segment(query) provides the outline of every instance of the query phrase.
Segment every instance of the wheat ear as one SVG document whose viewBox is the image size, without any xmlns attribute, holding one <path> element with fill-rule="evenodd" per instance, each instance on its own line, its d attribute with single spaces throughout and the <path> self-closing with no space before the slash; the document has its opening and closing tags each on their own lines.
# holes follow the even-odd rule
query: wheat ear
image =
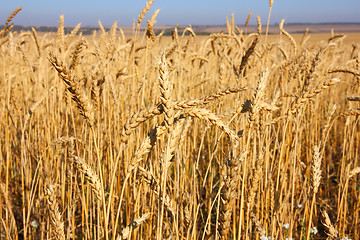
<svg viewBox="0 0 360 240">
<path fill-rule="evenodd" d="M 175 205 L 169 195 L 165 195 L 165 197 L 161 196 L 160 197 L 161 189 L 160 191 L 160 186 L 152 174 L 150 173 L 145 169 L 141 167 L 138 167 L 139 171 L 140 169 L 139 173 L 143 178 L 145 182 L 149 184 L 150 187 L 153 191 L 160 199 L 160 200 L 164 205 L 168 212 L 170 212 L 174 218 L 176 215 L 176 210 L 174 206 Z"/>
<path fill-rule="evenodd" d="M 37 49 L 39 58 L 41 53 L 39 42 L 38 40 L 38 36 L 36 31 L 33 27 L 32 29 L 33 36 Z"/>
<path fill-rule="evenodd" d="M 140 124 L 157 115 L 159 115 L 163 112 L 161 105 L 153 105 L 149 107 L 150 108 L 140 110 L 140 111 L 132 115 L 132 117 L 125 123 L 121 133 L 121 141 L 123 142 L 127 142 L 129 136 Z"/>
<path fill-rule="evenodd" d="M 343 68 L 333 68 L 329 70 L 328 69 L 328 73 L 346 73 L 351 74 L 357 77 L 360 77 L 360 72 L 356 71 L 355 69 Z"/>
<path fill-rule="evenodd" d="M 18 7 L 18 8 L 14 10 L 10 16 L 8 17 L 4 27 L 0 32 L 0 38 L 4 37 L 3 36 L 3 35 L 12 30 L 13 26 L 14 25 L 11 25 L 8 27 L 9 24 L 12 20 L 18 13 L 19 12 L 22 10 L 22 7 Z"/>
<path fill-rule="evenodd" d="M 78 62 L 79 62 L 80 54 L 83 49 L 83 48 L 87 46 L 86 42 L 83 40 L 79 41 L 76 45 L 75 50 L 72 55 L 72 59 L 69 69 L 72 70 L 73 70 Z"/>
<path fill-rule="evenodd" d="M 185 109 L 185 113 L 193 117 L 196 117 L 207 122 L 211 123 L 213 125 L 218 127 L 223 131 L 229 136 L 231 140 L 239 141 L 240 140 L 238 136 L 217 116 L 208 110 L 207 109 L 199 108 L 191 108 L 189 109 Z"/>
<path fill-rule="evenodd" d="M 174 102 L 173 108 L 176 110 L 182 110 L 187 108 L 198 107 L 202 105 L 205 105 L 222 97 L 226 95 L 236 93 L 250 89 L 246 86 L 242 87 L 233 87 L 221 89 L 214 93 L 204 97 L 200 99 L 188 100 L 186 100 Z"/>
<path fill-rule="evenodd" d="M 265 104 L 261 104 L 265 89 L 266 88 L 269 74 L 269 72 L 267 68 L 262 74 L 259 79 L 257 85 L 257 87 L 254 94 L 253 99 L 250 110 L 251 110 L 249 119 L 252 121 L 256 120 L 259 112 L 261 108 L 267 108 L 267 105 Z"/>
<path fill-rule="evenodd" d="M 103 201 L 102 195 L 103 189 L 100 180 L 97 175 L 94 171 L 82 158 L 75 156 L 73 156 L 74 161 L 78 170 L 85 175 L 85 177 L 89 182 L 92 190 L 94 194 L 99 201 Z"/>
<path fill-rule="evenodd" d="M 128 238 L 133 230 L 137 228 L 150 217 L 151 213 L 145 213 L 140 217 L 136 219 L 130 224 L 122 230 L 121 234 L 122 235 L 118 237 L 117 240 L 124 239 L 128 239 Z"/>
<path fill-rule="evenodd" d="M 320 84 L 312 90 L 307 91 L 295 100 L 292 102 L 291 107 L 288 112 L 291 113 L 295 113 L 299 108 L 313 97 L 326 89 L 331 86 L 335 84 L 341 80 L 337 78 L 331 78 L 333 79 L 329 79 L 324 82 Z"/>
<path fill-rule="evenodd" d="M 226 173 L 223 181 L 224 183 L 221 189 L 221 209 L 219 227 L 219 231 L 221 239 L 228 239 L 228 234 L 230 229 L 231 217 L 234 206 L 235 200 L 236 200 L 237 192 L 236 188 L 240 177 L 239 172 L 240 165 L 244 159 L 247 153 L 245 152 L 238 157 L 230 156 L 226 163 Z"/>
<path fill-rule="evenodd" d="M 257 35 L 250 46 L 247 50 L 245 54 L 242 58 L 241 63 L 239 69 L 239 73 L 243 73 L 242 72 L 246 65 L 249 59 L 249 57 L 253 55 L 255 48 L 257 45 L 259 41 L 259 36 L 261 35 Z"/>
<path fill-rule="evenodd" d="M 143 20 L 145 16 L 150 9 L 154 1 L 155 0 L 148 0 L 145 6 L 140 13 L 140 14 L 137 21 L 137 28 L 136 26 L 137 30 L 139 26 Z"/>
<path fill-rule="evenodd" d="M 257 25 L 258 23 L 257 29 L 258 35 L 261 36 L 262 34 L 262 28 L 261 19 L 258 15 L 257 17 Z"/>
<path fill-rule="evenodd" d="M 283 29 L 281 29 L 282 34 L 283 34 L 287 37 L 291 44 L 294 50 L 294 53 L 296 56 L 297 52 L 297 45 L 295 40 L 288 32 Z"/>
<path fill-rule="evenodd" d="M 307 235 L 307 240 L 310 239 L 310 230 L 311 228 L 313 211 L 316 197 L 316 193 L 318 192 L 319 184 L 320 186 L 321 176 L 321 164 L 322 160 L 320 148 L 317 146 L 315 146 L 314 149 L 314 154 L 312 164 L 312 180 L 313 196 L 311 204 L 309 220 L 308 224 Z"/>
<path fill-rule="evenodd" d="M 80 115 L 86 120 L 87 124 L 91 127 L 93 126 L 94 117 L 93 116 L 93 110 L 92 106 L 90 102 L 85 95 L 81 95 L 80 92 L 79 88 L 77 84 L 73 78 L 72 78 L 70 73 L 63 64 L 59 62 L 55 56 L 51 53 L 50 52 L 49 60 L 50 62 L 57 71 L 59 75 L 59 77 L 63 80 L 65 84 L 67 89 L 71 95 L 73 100 L 76 104 L 77 107 L 80 111 Z"/>
<path fill-rule="evenodd" d="M 163 53 L 161 57 L 161 59 L 159 63 L 159 75 L 158 79 L 161 96 L 160 97 L 162 104 L 164 112 L 164 120 L 166 128 L 170 128 L 174 121 L 174 112 L 172 106 L 172 101 L 171 97 L 172 89 L 172 84 L 170 80 L 169 71 L 167 67 L 167 63 L 165 58 L 165 54 Z"/>
<path fill-rule="evenodd" d="M 61 15 L 59 19 L 59 24 L 57 34 L 57 39 L 56 39 L 58 44 L 60 47 L 60 51 L 63 53 L 65 49 L 64 50 L 65 45 L 65 41 L 64 24 L 64 15 Z"/>
<path fill-rule="evenodd" d="M 351 116 L 359 116 L 360 114 L 360 109 L 352 109 L 354 110 L 350 110 L 346 112 L 340 114 L 340 116 L 344 117 Z"/>
<path fill-rule="evenodd" d="M 149 20 L 147 20 L 148 28 L 147 26 L 146 34 L 147 38 L 151 40 L 152 44 L 153 43 L 156 41 L 156 37 L 155 33 L 153 29 L 153 26 Z"/>
<path fill-rule="evenodd" d="M 325 223 L 322 224 L 327 228 L 329 232 L 325 233 L 329 236 L 330 239 L 336 240 L 334 239 L 339 239 L 338 232 L 335 228 L 331 222 L 331 221 L 326 211 L 324 210 L 322 213 L 322 215 L 324 219 Z"/>
<path fill-rule="evenodd" d="M 247 28 L 252 15 L 252 12 L 249 12 L 249 13 L 246 20 L 245 25 L 245 35 L 247 35 Z"/>
<path fill-rule="evenodd" d="M 80 23 L 78 24 L 77 24 L 71 32 L 68 39 L 68 43 L 76 36 L 79 31 L 81 27 L 81 23 Z"/>
<path fill-rule="evenodd" d="M 65 240 L 64 228 L 64 224 L 61 218 L 61 214 L 59 208 L 58 202 L 56 196 L 55 190 L 53 185 L 50 184 L 45 190 L 48 205 L 50 212 L 50 222 L 54 233 L 55 239 L 60 240 Z"/>
</svg>

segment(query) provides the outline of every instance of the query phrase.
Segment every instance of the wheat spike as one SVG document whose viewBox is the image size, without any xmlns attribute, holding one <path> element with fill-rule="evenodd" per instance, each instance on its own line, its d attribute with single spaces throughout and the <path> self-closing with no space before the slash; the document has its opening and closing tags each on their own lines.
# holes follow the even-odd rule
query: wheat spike
<svg viewBox="0 0 360 240">
<path fill-rule="evenodd" d="M 270 8 L 272 8 L 274 0 L 269 0 L 269 4 Z"/>
<path fill-rule="evenodd" d="M 356 71 L 355 69 L 343 68 L 333 68 L 329 70 L 328 69 L 328 73 L 346 73 L 351 74 L 355 76 L 360 77 L 360 72 Z"/>
<path fill-rule="evenodd" d="M 146 31 L 146 35 L 152 42 L 153 44 L 156 40 L 156 38 L 153 28 L 153 26 L 149 20 L 147 20 L 148 26 L 147 30 Z"/>
<path fill-rule="evenodd" d="M 245 25 L 245 34 L 247 34 L 247 29 L 249 22 L 251 18 L 252 12 L 249 12 L 249 13 L 246 20 Z"/>
<path fill-rule="evenodd" d="M 327 228 L 329 232 L 327 232 L 327 234 L 330 238 L 331 239 L 336 240 L 334 239 L 339 239 L 338 232 L 335 228 L 331 222 L 331 221 L 326 211 L 324 211 L 326 210 L 322 211 L 322 215 L 324 219 L 325 223 L 322 224 Z"/>
<path fill-rule="evenodd" d="M 33 27 L 32 29 L 33 37 L 37 48 L 38 54 L 39 57 L 41 53 L 39 42 L 38 39 L 38 36 L 36 31 Z"/>
<path fill-rule="evenodd" d="M 153 191 L 160 199 L 160 200 L 164 205 L 168 212 L 170 212 L 174 218 L 176 215 L 176 210 L 174 206 L 175 205 L 169 195 L 165 195 L 165 197 L 160 196 L 161 191 L 160 190 L 160 186 L 152 174 L 143 168 L 142 167 L 138 167 L 139 171 L 139 174 L 143 177 L 144 181 L 148 183 L 150 187 Z"/>
<path fill-rule="evenodd" d="M 350 171 L 350 173 L 348 177 L 349 179 L 353 177 L 357 174 L 360 173 L 360 167 L 355 167 L 354 169 Z"/>
<path fill-rule="evenodd" d="M 314 149 L 314 153 L 312 165 L 312 181 L 313 191 L 315 195 L 318 191 L 321 179 L 321 165 L 322 159 L 320 150 L 318 146 L 315 146 Z"/>
<path fill-rule="evenodd" d="M 65 51 L 64 47 L 65 49 L 65 41 L 64 24 L 64 15 L 61 15 L 59 20 L 59 24 L 57 34 L 57 42 L 60 47 L 59 46 L 59 50 L 63 53 Z"/>
<path fill-rule="evenodd" d="M 226 172 L 225 176 L 223 180 L 224 184 L 221 190 L 221 209 L 219 225 L 219 231 L 221 239 L 228 239 L 228 233 L 230 229 L 231 217 L 233 209 L 237 194 L 237 189 L 236 189 L 239 179 L 239 175 L 240 165 L 243 161 L 247 153 L 248 152 L 244 152 L 238 157 L 230 156 L 226 162 Z"/>
<path fill-rule="evenodd" d="M 97 175 L 94 171 L 82 158 L 75 156 L 73 156 L 74 161 L 76 164 L 78 170 L 84 174 L 86 178 L 89 182 L 92 190 L 96 197 L 99 201 L 103 201 L 102 193 L 103 189 L 100 180 Z"/>
<path fill-rule="evenodd" d="M 262 34 L 262 28 L 261 19 L 258 15 L 257 17 L 257 25 L 258 23 L 257 29 L 258 35 L 261 36 Z"/>
<path fill-rule="evenodd" d="M 87 46 L 86 42 L 83 40 L 82 40 L 76 45 L 75 50 L 72 55 L 72 61 L 69 68 L 71 70 L 73 70 L 79 61 L 80 55 L 81 51 L 82 53 L 83 48 Z"/>
<path fill-rule="evenodd" d="M 54 233 L 55 239 L 60 240 L 65 240 L 64 228 L 64 224 L 61 218 L 61 215 L 54 187 L 55 186 L 50 184 L 46 189 L 45 187 L 45 192 L 47 197 L 47 201 L 50 212 L 50 222 Z"/>
<path fill-rule="evenodd" d="M 132 231 L 137 228 L 151 216 L 151 213 L 145 213 L 140 217 L 136 219 L 130 224 L 122 230 L 121 234 L 122 235 L 117 238 L 118 240 L 123 239 L 128 239 L 128 238 L 130 235 L 131 231 Z"/>
<path fill-rule="evenodd" d="M 172 92 L 172 83 L 170 79 L 169 72 L 167 67 L 167 63 L 165 59 L 165 55 L 163 52 L 161 59 L 159 63 L 159 75 L 158 79 L 160 90 L 161 95 L 160 97 L 162 104 L 164 112 L 164 119 L 166 128 L 170 129 L 168 128 L 173 125 L 174 118 L 173 116 L 174 114 L 172 106 L 172 100 L 171 96 Z"/>
<path fill-rule="evenodd" d="M 295 40 L 288 32 L 283 29 L 281 29 L 282 34 L 283 34 L 287 37 L 291 44 L 294 50 L 294 53 L 296 56 L 297 52 L 297 45 Z"/>
<path fill-rule="evenodd" d="M 201 108 L 191 108 L 189 109 L 185 109 L 185 113 L 193 117 L 196 117 L 202 120 L 204 120 L 218 127 L 223 131 L 229 136 L 231 140 L 239 141 L 239 137 L 226 125 L 225 125 L 221 119 L 214 114 L 209 111 L 209 110 Z"/>
<path fill-rule="evenodd" d="M 152 105 L 147 109 L 143 109 L 136 113 L 132 115 L 132 117 L 128 120 L 124 126 L 121 134 L 122 138 L 122 142 L 127 142 L 129 136 L 140 124 L 157 115 L 160 115 L 163 111 L 161 105 Z"/>
<path fill-rule="evenodd" d="M 331 78 L 333 79 L 329 79 L 324 82 L 320 84 L 312 90 L 310 90 L 306 92 L 296 99 L 291 105 L 291 109 L 289 109 L 289 113 L 295 113 L 299 108 L 313 97 L 326 89 L 331 86 L 335 84 L 341 80 L 337 78 Z"/>
<path fill-rule="evenodd" d="M 81 95 L 77 84 L 71 76 L 69 71 L 67 70 L 63 64 L 59 62 L 55 56 L 51 53 L 50 52 L 49 60 L 50 62 L 58 72 L 59 76 L 64 82 L 68 90 L 72 96 L 72 98 L 76 104 L 78 109 L 80 110 L 80 115 L 83 116 L 86 121 L 91 128 L 93 125 L 94 120 L 92 106 L 90 102 L 86 97 L 85 95 Z"/>
<path fill-rule="evenodd" d="M 13 26 L 13 24 L 12 24 L 9 26 L 8 27 L 9 24 L 13 19 L 22 9 L 22 7 L 18 7 L 18 8 L 14 10 L 10 16 L 8 17 L 4 27 L 0 32 L 0 38 L 1 38 L 8 32 L 12 30 Z M 1 43 L 0 46 L 2 45 Z"/>
<path fill-rule="evenodd" d="M 245 54 L 242 58 L 241 63 L 239 69 L 239 73 L 242 73 L 243 70 L 247 64 L 248 61 L 250 57 L 251 56 L 253 55 L 255 48 L 257 45 L 259 41 L 259 35 L 257 35 L 250 46 L 247 50 Z"/>
<path fill-rule="evenodd" d="M 145 6 L 140 13 L 139 17 L 138 17 L 136 29 L 137 27 L 137 30 L 143 20 L 145 16 L 150 9 L 154 1 L 155 0 L 148 0 Z"/>
</svg>

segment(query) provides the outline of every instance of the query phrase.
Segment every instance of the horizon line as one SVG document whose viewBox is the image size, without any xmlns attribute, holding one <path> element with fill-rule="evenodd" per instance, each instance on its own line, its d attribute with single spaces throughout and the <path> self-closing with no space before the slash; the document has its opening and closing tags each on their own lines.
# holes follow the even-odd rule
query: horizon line
<svg viewBox="0 0 360 240">
<path fill-rule="evenodd" d="M 360 22 L 291 22 L 287 23 L 284 23 L 284 26 L 289 25 L 289 26 L 294 25 L 360 25 Z M 226 26 L 226 24 L 164 24 L 160 25 L 157 25 L 153 27 L 164 27 L 181 26 L 181 27 L 185 26 L 189 26 L 189 25 L 198 27 L 201 26 Z M 16 27 L 56 27 L 59 25 L 33 25 L 17 24 L 13 26 Z M 99 27 L 99 25 L 83 25 L 80 21 L 81 27 Z M 130 27 L 134 25 L 121 25 L 121 24 L 117 26 L 120 27 Z M 276 23 L 269 24 L 269 26 L 277 26 L 280 24 L 276 22 Z M 64 25 L 64 27 L 74 27 L 78 24 L 74 25 Z M 257 24 L 249 24 L 248 27 L 252 27 L 257 26 Z M 109 28 L 113 25 L 104 25 L 105 28 Z M 241 26 L 245 26 L 245 24 L 241 23 L 243 24 L 236 24 L 234 25 Z M 0 25 L 0 27 L 4 27 L 4 25 Z M 143 25 L 142 28 L 147 26 Z M 262 25 L 265 26 L 267 25 Z"/>
</svg>

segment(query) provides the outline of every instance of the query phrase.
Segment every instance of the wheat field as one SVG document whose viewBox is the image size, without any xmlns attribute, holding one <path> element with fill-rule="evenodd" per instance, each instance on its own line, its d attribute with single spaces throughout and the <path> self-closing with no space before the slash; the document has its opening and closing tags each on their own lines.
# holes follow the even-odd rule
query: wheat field
<svg viewBox="0 0 360 240">
<path fill-rule="evenodd" d="M 125 36 L 115 21 L 109 32 L 99 23 L 101 31 L 84 37 L 78 24 L 69 35 L 64 33 L 64 16 L 60 16 L 57 33 L 13 32 L 11 21 L 21 9 L 17 9 L 8 19 L 0 33 L 0 152 L 0 239 L 217 239 L 360 239 L 359 119 L 360 81 L 360 46 L 358 41 L 345 41 L 347 36 L 335 33 L 326 38 L 313 40 L 308 32 L 295 37 L 288 33 L 283 21 L 279 27 L 279 35 L 267 35 L 267 26 L 258 18 L 257 32 L 248 33 L 246 27 L 236 27 L 233 14 L 227 21 L 228 32 L 199 37 L 190 26 L 181 30 L 174 27 L 171 37 L 154 31 L 158 11 L 144 20 L 154 1 L 150 0 L 139 14 L 132 36 Z M 139 25 L 146 22 L 145 32 Z M 270 0 L 269 17 L 273 6 Z"/>
</svg>

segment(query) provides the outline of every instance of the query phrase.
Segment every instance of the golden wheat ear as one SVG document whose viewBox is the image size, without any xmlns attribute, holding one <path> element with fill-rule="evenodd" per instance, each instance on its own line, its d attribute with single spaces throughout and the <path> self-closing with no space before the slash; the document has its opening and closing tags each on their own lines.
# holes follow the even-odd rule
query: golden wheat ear
<svg viewBox="0 0 360 240">
<path fill-rule="evenodd" d="M 50 213 L 50 221 L 55 239 L 60 240 L 65 240 L 64 226 L 64 222 L 62 220 L 61 214 L 59 208 L 59 206 L 54 185 L 50 184 L 49 186 L 45 188 L 46 198 L 47 196 L 47 201 Z"/>
<path fill-rule="evenodd" d="M 138 29 L 138 28 L 143 20 L 145 16 L 150 9 L 154 1 L 155 0 L 148 0 L 145 6 L 140 13 L 139 17 L 138 17 L 136 29 Z"/>
<path fill-rule="evenodd" d="M 77 83 L 73 78 L 70 73 L 64 65 L 60 62 L 58 60 L 56 56 L 50 52 L 49 55 L 49 61 L 56 70 L 57 71 L 60 78 L 62 79 L 66 86 L 68 92 L 70 93 L 73 100 L 76 104 L 77 108 L 80 110 L 80 114 L 86 121 L 89 126 L 92 127 L 94 123 L 94 117 L 93 108 L 91 103 L 88 99 L 85 94 L 81 94 L 80 88 L 79 88 Z"/>
<path fill-rule="evenodd" d="M 18 13 L 19 12 L 22 10 L 22 7 L 18 7 L 8 18 L 3 29 L 0 32 L 0 38 L 4 37 L 2 36 L 4 35 L 8 32 L 12 30 L 13 26 L 13 25 L 12 23 L 9 27 L 9 24 L 12 20 Z"/>
</svg>

